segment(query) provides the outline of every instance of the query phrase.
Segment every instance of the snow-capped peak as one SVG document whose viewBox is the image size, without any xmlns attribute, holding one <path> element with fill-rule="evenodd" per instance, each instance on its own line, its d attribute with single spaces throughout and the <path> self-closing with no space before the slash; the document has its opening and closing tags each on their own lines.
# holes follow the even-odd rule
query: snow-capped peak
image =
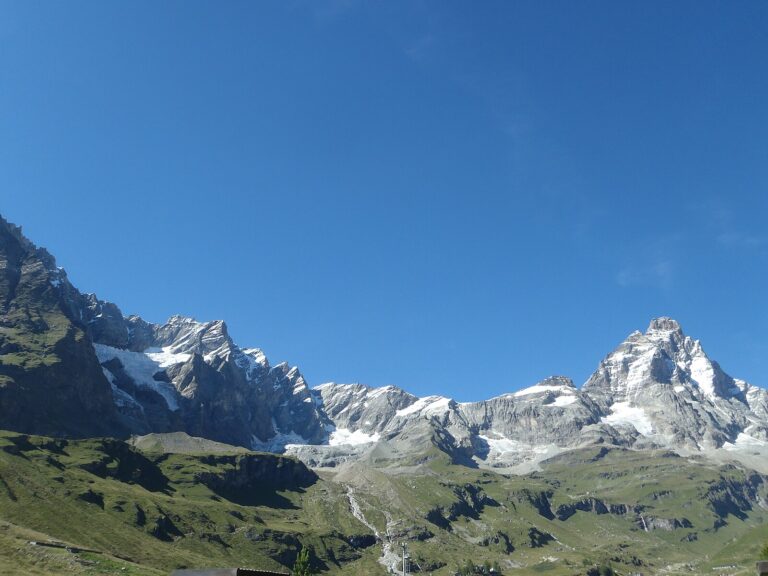
<svg viewBox="0 0 768 576">
<path fill-rule="evenodd" d="M 199 322 L 192 318 L 174 315 L 164 324 L 155 328 L 155 338 L 163 346 L 168 346 L 176 353 L 197 353 L 203 355 L 207 361 L 217 356 L 225 357 L 235 350 L 234 344 L 229 336 L 226 324 L 220 320 L 205 322 Z"/>
</svg>

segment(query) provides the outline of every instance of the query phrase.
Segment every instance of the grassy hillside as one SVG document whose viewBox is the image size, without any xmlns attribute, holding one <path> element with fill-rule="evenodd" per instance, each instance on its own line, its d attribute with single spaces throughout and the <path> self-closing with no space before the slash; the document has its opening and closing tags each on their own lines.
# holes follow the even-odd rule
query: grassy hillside
<svg viewBox="0 0 768 576">
<path fill-rule="evenodd" d="M 26 537 L 22 527 L 42 534 L 28 539 L 53 539 L 99 552 L 101 560 L 83 573 L 121 573 L 125 563 L 144 567 L 136 573 L 154 574 L 178 567 L 213 566 L 255 566 L 275 568 L 291 565 L 300 546 L 310 545 L 327 559 L 352 559 L 360 555 L 345 541 L 345 537 L 366 530 L 347 512 L 343 494 L 335 484 L 319 481 L 299 462 L 273 455 L 232 453 L 216 455 L 140 453 L 121 441 L 107 440 L 66 441 L 4 433 L 0 435 L 0 516 L 8 528 L 0 529 L 2 565 L 15 574 L 52 573 L 64 551 L 45 550 L 43 566 L 50 562 L 51 570 L 41 569 L 37 551 L 20 544 Z M 124 563 L 107 560 L 111 557 L 122 559 Z M 320 515 L 322 522 L 311 522 Z"/>
<path fill-rule="evenodd" d="M 163 452 L 166 441 L 143 442 L 143 451 L 120 441 L 105 439 L 68 441 L 0 432 L 0 574 L 165 574 L 175 567 L 252 566 L 278 569 L 290 567 L 300 546 L 311 546 L 316 569 L 335 574 L 385 574 L 378 561 L 383 547 L 373 539 L 371 525 L 396 552 L 400 541 L 407 541 L 418 567 L 436 575 L 452 574 L 459 562 L 498 562 L 506 574 L 583 575 L 590 564 L 610 562 L 619 574 L 751 573 L 761 545 L 768 540 L 765 480 L 750 471 L 691 462 L 664 452 L 635 452 L 594 448 L 568 454 L 549 462 L 543 471 L 523 478 L 452 465 L 440 451 L 425 454 L 421 464 L 412 465 L 385 461 L 315 474 L 293 459 L 278 456 L 225 450 L 220 444 L 212 454 L 184 448 L 183 439 L 173 439 L 174 453 Z M 358 506 L 363 522 L 354 516 L 350 499 Z M 53 539 L 62 547 L 33 545 L 29 542 L 48 544 Z"/>
</svg>

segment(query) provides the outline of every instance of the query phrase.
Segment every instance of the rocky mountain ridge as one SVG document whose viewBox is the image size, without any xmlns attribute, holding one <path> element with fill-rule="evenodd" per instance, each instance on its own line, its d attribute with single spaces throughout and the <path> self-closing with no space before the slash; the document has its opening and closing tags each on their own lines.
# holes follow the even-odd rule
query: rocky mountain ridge
<svg viewBox="0 0 768 576">
<path fill-rule="evenodd" d="M 565 377 L 552 377 L 528 388 L 480 402 L 458 403 L 446 398 L 434 397 L 417 399 L 393 387 L 374 389 L 358 386 L 326 384 L 316 388 L 333 422 L 361 438 L 381 437 L 396 442 L 400 434 L 420 420 L 450 435 L 449 447 L 460 460 L 462 456 L 478 465 L 524 471 L 542 460 L 569 449 L 592 444 L 605 444 L 636 448 L 669 448 L 686 455 L 699 454 L 720 459 L 737 459 L 766 470 L 760 463 L 768 453 L 768 431 L 765 407 L 768 391 L 727 375 L 716 362 L 709 359 L 699 342 L 684 335 L 678 323 L 666 317 L 652 320 L 646 333 L 634 332 L 600 363 L 596 371 L 580 390 Z M 305 459 L 310 449 L 289 447 Z M 316 454 L 330 449 L 314 448 Z"/>
<path fill-rule="evenodd" d="M 645 333 L 634 332 L 604 359 L 581 390 L 565 377 L 552 377 L 525 389 L 480 402 L 462 403 L 440 396 L 418 398 L 394 386 L 372 388 L 357 384 L 323 384 L 311 390 L 298 368 L 283 363 L 272 366 L 260 348 L 240 348 L 232 340 L 223 321 L 202 322 L 176 315 L 163 324 L 150 323 L 137 316 L 125 316 L 115 304 L 78 292 L 47 250 L 36 248 L 19 229 L 0 218 L 0 428 L 58 436 L 125 435 L 180 431 L 199 437 L 260 450 L 293 453 L 314 466 L 334 466 L 372 456 L 394 458 L 437 447 L 459 463 L 525 472 L 542 460 L 574 448 L 598 443 L 635 448 L 669 448 L 685 454 L 701 454 L 722 459 L 737 458 L 759 468 L 768 453 L 768 391 L 729 376 L 707 356 L 699 342 L 684 335 L 678 323 L 666 317 L 653 320 Z"/>
</svg>

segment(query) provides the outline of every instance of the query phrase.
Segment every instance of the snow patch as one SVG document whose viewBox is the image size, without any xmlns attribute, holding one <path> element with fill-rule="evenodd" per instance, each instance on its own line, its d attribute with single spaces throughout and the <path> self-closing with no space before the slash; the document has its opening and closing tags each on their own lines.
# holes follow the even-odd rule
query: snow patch
<svg viewBox="0 0 768 576">
<path fill-rule="evenodd" d="M 715 375 L 713 367 L 710 361 L 702 354 L 694 357 L 691 363 L 691 379 L 695 381 L 700 389 L 710 398 L 715 396 L 715 384 L 714 386 Z"/>
<path fill-rule="evenodd" d="M 653 434 L 653 426 L 650 419 L 643 408 L 635 406 L 630 406 L 628 402 L 616 402 L 611 407 L 611 413 L 600 420 L 613 426 L 620 425 L 632 425 L 639 433 L 647 436 Z"/>
<path fill-rule="evenodd" d="M 116 384 L 116 377 L 107 368 L 102 367 L 103 372 L 110 384 L 114 401 L 116 406 L 121 407 L 133 406 L 138 407 L 139 411 L 143 413 L 144 411 L 143 406 L 134 399 L 131 395 L 119 388 Z"/>
<path fill-rule="evenodd" d="M 261 372 L 269 369 L 269 363 L 263 351 L 257 348 L 242 349 L 240 354 L 235 357 L 235 362 L 239 367 L 245 371 L 246 377 L 249 381 L 254 380 L 256 375 Z"/>
<path fill-rule="evenodd" d="M 494 437 L 482 435 L 478 436 L 488 444 L 491 452 L 502 454 L 507 453 L 543 454 L 549 452 L 549 447 L 545 446 L 535 446 L 527 444 L 514 440 L 508 438 L 502 434 L 495 433 Z"/>
<path fill-rule="evenodd" d="M 371 443 L 380 441 L 380 433 L 367 434 L 361 430 L 350 431 L 349 429 L 339 428 L 331 433 L 328 442 L 329 446 L 350 445 L 359 445 Z"/>
<path fill-rule="evenodd" d="M 547 406 L 562 407 L 570 405 L 577 401 L 577 396 L 570 394 L 564 394 L 559 396 L 551 403 L 544 405 Z"/>
<path fill-rule="evenodd" d="M 292 431 L 288 433 L 279 433 L 264 442 L 255 436 L 251 437 L 251 449 L 257 451 L 277 453 L 281 453 L 289 449 L 308 444 L 308 441 L 302 436 Z"/>
<path fill-rule="evenodd" d="M 186 362 L 193 356 L 188 353 L 176 353 L 172 352 L 172 347 L 167 346 L 162 348 L 149 348 L 143 352 L 152 360 L 158 363 L 160 368 L 164 368 Z"/>
<path fill-rule="evenodd" d="M 722 448 L 729 451 L 737 451 L 768 447 L 768 442 L 759 439 L 742 432 L 737 437 L 736 441 L 733 443 L 727 442 L 723 444 Z"/>
<path fill-rule="evenodd" d="M 487 443 L 491 451 L 500 453 L 517 452 L 525 451 L 523 445 L 517 441 L 511 440 L 502 435 L 499 438 L 482 435 L 478 436 Z"/>
<path fill-rule="evenodd" d="M 120 349 L 101 344 L 93 344 L 98 360 L 102 364 L 115 358 L 119 360 L 126 372 L 134 381 L 137 385 L 153 390 L 163 397 L 169 409 L 175 411 L 179 409 L 178 398 L 179 394 L 173 385 L 166 382 L 154 380 L 154 375 L 165 367 L 178 363 L 183 355 L 189 358 L 189 354 L 175 354 L 162 350 L 158 352 L 143 353 Z"/>
</svg>

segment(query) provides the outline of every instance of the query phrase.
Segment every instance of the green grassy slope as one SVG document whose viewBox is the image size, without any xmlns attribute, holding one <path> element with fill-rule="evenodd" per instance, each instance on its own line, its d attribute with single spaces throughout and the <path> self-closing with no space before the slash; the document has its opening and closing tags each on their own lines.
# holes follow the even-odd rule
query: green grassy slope
<svg viewBox="0 0 768 576">
<path fill-rule="evenodd" d="M 360 465 L 316 476 L 291 458 L 225 450 L 219 445 L 211 455 L 193 451 L 161 452 L 164 442 L 146 442 L 144 452 L 116 440 L 65 441 L 0 432 L 0 574 L 163 574 L 177 567 L 233 566 L 290 567 L 300 546 L 311 546 L 316 568 L 335 574 L 386 574 L 378 561 L 382 547 L 371 538 L 371 530 L 352 515 L 349 491 L 368 522 L 395 545 L 406 540 L 421 571 L 441 575 L 452 574 L 459 562 L 498 562 L 507 574 L 584 575 L 587 565 L 609 561 L 620 574 L 680 574 L 705 573 L 750 574 L 761 546 L 768 538 L 765 479 L 748 471 L 693 462 L 666 453 L 636 452 L 595 448 L 567 454 L 548 463 L 543 471 L 529 476 L 510 476 L 454 465 L 439 450 L 426 454 L 417 467 L 382 461 L 376 466 Z M 76 552 L 28 544 L 51 539 L 89 551 Z"/>
<path fill-rule="evenodd" d="M 358 492 L 358 501 L 367 503 L 366 515 L 382 531 L 387 521 L 377 510 L 386 510 L 396 521 L 392 531 L 400 538 L 408 539 L 415 560 L 423 567 L 437 568 L 434 574 L 450 574 L 468 558 L 479 564 L 497 561 L 511 574 L 583 575 L 590 564 L 611 563 L 618 573 L 669 574 L 712 573 L 712 567 L 733 566 L 714 572 L 720 574 L 751 574 L 762 542 L 768 540 L 765 478 L 748 471 L 687 461 L 666 452 L 638 452 L 594 448 L 565 455 L 548 464 L 542 472 L 526 476 L 509 476 L 452 465 L 439 455 L 419 471 L 367 470 Z"/>
<path fill-rule="evenodd" d="M 300 546 L 308 544 L 324 556 L 323 566 L 330 562 L 357 558 L 360 554 L 345 542 L 344 530 L 353 535 L 366 530 L 347 511 L 343 495 L 335 484 L 306 481 L 306 469 L 291 459 L 270 455 L 232 453 L 211 455 L 169 454 L 141 454 L 120 441 L 104 440 L 66 441 L 4 433 L 0 435 L 0 518 L 10 526 L 23 527 L 53 538 L 146 567 L 164 571 L 179 567 L 208 566 L 255 566 L 275 569 L 291 565 Z M 14 543 L 4 543 L 0 565 L 19 565 L 20 572 L 35 573 L 36 560 L 12 552 Z M 291 473 L 298 477 L 291 490 L 282 490 L 269 480 L 272 473 L 283 485 L 291 485 Z M 265 481 L 252 481 L 261 476 Z"/>
</svg>

